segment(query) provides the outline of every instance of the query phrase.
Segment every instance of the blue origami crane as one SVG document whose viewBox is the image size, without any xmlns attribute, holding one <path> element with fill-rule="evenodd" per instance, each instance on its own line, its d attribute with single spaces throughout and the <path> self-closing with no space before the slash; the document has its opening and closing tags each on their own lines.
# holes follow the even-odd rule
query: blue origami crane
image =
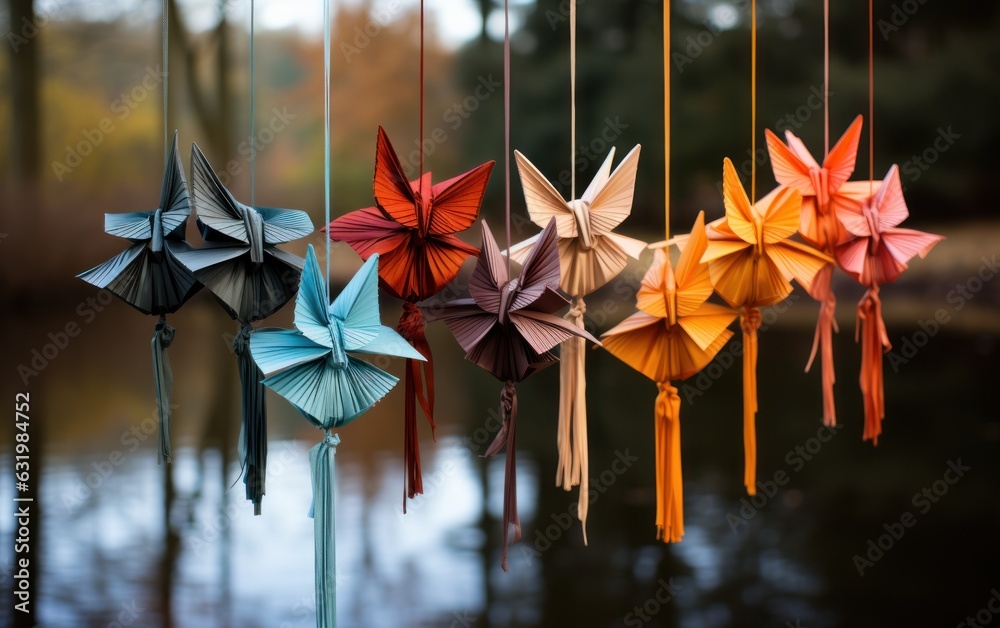
<svg viewBox="0 0 1000 628">
<path fill-rule="evenodd" d="M 375 405 L 398 382 L 397 378 L 350 354 L 386 355 L 421 360 L 426 359 L 393 329 L 381 324 L 378 300 L 378 254 L 372 255 L 331 304 L 327 284 L 320 270 L 313 246 L 309 245 L 296 301 L 294 330 L 259 330 L 250 335 L 250 351 L 259 369 L 267 375 L 262 383 L 284 397 L 314 425 L 327 431 L 325 438 L 310 451 L 313 503 L 310 514 L 315 520 L 315 552 L 317 627 L 328 628 L 336 625 L 335 535 L 334 524 L 334 457 L 340 438 L 329 430 L 348 424 Z"/>
</svg>

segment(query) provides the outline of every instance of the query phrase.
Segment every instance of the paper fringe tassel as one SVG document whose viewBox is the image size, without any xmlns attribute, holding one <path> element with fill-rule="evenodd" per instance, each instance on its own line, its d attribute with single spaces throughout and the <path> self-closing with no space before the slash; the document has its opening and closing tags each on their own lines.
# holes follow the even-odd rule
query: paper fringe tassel
<svg viewBox="0 0 1000 628">
<path fill-rule="evenodd" d="M 310 454 L 313 500 L 309 515 L 314 519 L 314 530 L 316 627 L 321 628 L 336 628 L 336 555 L 335 532 L 335 453 L 340 440 L 338 435 L 327 432 L 323 440 L 311 449 Z"/>
<path fill-rule="evenodd" d="M 878 438 L 881 433 L 881 424 L 885 414 L 884 405 L 883 353 L 892 350 L 883 318 L 878 285 L 868 289 L 858 306 L 857 313 L 856 342 L 860 338 L 862 346 L 862 361 L 860 377 L 860 385 L 863 395 L 865 415 L 864 440 L 872 440 L 875 446 L 878 442 Z"/>
<path fill-rule="evenodd" d="M 165 316 L 161 316 L 154 328 L 154 335 L 151 342 L 154 379 L 159 421 L 158 463 L 171 462 L 172 457 L 170 439 L 171 406 L 173 387 L 173 377 L 167 352 L 175 336 L 175 329 L 167 324 Z"/>
<path fill-rule="evenodd" d="M 491 457 L 506 447 L 505 483 L 503 509 L 503 535 L 501 559 L 501 568 L 508 573 L 507 558 L 507 549 L 521 538 L 521 529 L 517 507 L 516 488 L 516 432 L 517 400 L 516 391 L 512 381 L 508 380 L 503 388 L 500 398 L 502 425 L 483 457 Z"/>
<path fill-rule="evenodd" d="M 832 334 L 839 331 L 835 318 L 836 298 L 831 285 L 834 265 L 828 264 L 819 271 L 813 281 L 813 296 L 820 304 L 820 310 L 817 322 L 812 349 L 804 371 L 809 372 L 819 349 L 821 357 L 822 386 L 823 396 L 823 424 L 827 426 L 836 426 L 836 416 L 834 392 L 835 375 Z"/>
<path fill-rule="evenodd" d="M 407 358 L 405 362 L 404 381 L 405 392 L 404 429 L 404 455 L 406 471 L 405 486 L 405 497 L 403 501 L 403 512 L 406 513 L 406 498 L 412 498 L 423 493 L 422 476 L 419 447 L 419 436 L 416 423 L 416 405 L 419 404 L 430 423 L 433 437 L 436 426 L 433 418 L 434 392 L 433 360 L 430 346 L 425 335 L 425 327 L 421 311 L 415 304 L 407 301 L 403 303 L 403 312 L 396 331 L 426 358 L 426 363 Z"/>
<path fill-rule="evenodd" d="M 260 515 L 262 498 L 265 493 L 265 484 L 267 449 L 267 435 L 265 393 L 265 388 L 262 383 L 263 374 L 252 358 L 249 346 L 249 338 L 253 330 L 252 325 L 244 324 L 235 338 L 233 346 L 237 359 L 242 389 L 242 425 L 240 437 L 240 454 L 244 472 L 244 482 L 246 486 L 246 499 L 254 503 L 254 515 Z"/>
<path fill-rule="evenodd" d="M 757 399 L 757 381 L 756 372 L 758 348 L 758 330 L 762 321 L 761 312 L 755 307 L 749 307 L 740 315 L 740 323 L 743 335 L 743 401 L 745 468 L 744 482 L 748 495 L 756 495 L 756 466 L 757 450 L 755 416 L 758 410 Z"/>
<path fill-rule="evenodd" d="M 581 523 L 584 545 L 587 545 L 586 523 L 589 507 L 589 461 L 586 398 L 585 339 L 574 337 L 560 344 L 560 397 L 557 441 L 559 460 L 555 484 L 569 492 L 573 486 L 580 485 L 577 509 L 577 516 Z M 582 297 L 574 297 L 571 308 L 564 318 L 578 327 L 583 327 L 586 307 Z"/>
<path fill-rule="evenodd" d="M 657 383 L 659 390 L 655 405 L 655 437 L 657 508 L 656 518 L 657 538 L 667 542 L 680 542 L 684 534 L 683 515 L 683 484 L 680 439 L 680 399 L 677 388 L 666 382 Z"/>
</svg>

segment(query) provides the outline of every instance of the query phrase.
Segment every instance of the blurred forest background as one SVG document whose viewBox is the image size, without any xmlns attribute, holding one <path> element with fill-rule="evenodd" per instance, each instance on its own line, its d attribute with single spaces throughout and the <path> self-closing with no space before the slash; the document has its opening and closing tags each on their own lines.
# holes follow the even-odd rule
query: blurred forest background
<svg viewBox="0 0 1000 628">
<path fill-rule="evenodd" d="M 499 468 L 471 456 L 455 475 L 443 471 L 495 403 L 496 383 L 461 361 L 461 353 L 439 328 L 429 331 L 440 361 L 441 419 L 437 446 L 421 427 L 427 472 L 447 479 L 399 531 L 399 395 L 391 396 L 347 435 L 339 510 L 344 516 L 345 625 L 786 626 L 954 625 L 977 610 L 1000 583 L 1000 548 L 997 543 L 1000 422 L 992 397 L 1000 335 L 1000 284 L 986 282 L 959 309 L 945 297 L 995 258 L 1000 236 L 993 189 L 1000 127 L 1000 3 L 990 1 L 880 0 L 875 2 L 875 178 L 899 163 L 913 226 L 949 238 L 882 293 L 892 340 L 897 345 L 944 306 L 952 316 L 945 330 L 900 374 L 886 366 L 889 419 L 877 451 L 861 441 L 853 308 L 861 292 L 839 277 L 838 400 L 849 433 L 738 535 L 724 517 L 740 508 L 739 368 L 726 370 L 710 393 L 685 406 L 685 470 L 690 534 L 678 547 L 653 541 L 652 404 L 656 388 L 599 351 L 590 362 L 592 469 L 602 470 L 630 445 L 641 461 L 591 512 L 591 548 L 583 548 L 575 527 L 537 561 L 518 561 L 504 579 L 497 567 Z M 135 0 L 0 0 L 0 292 L 5 374 L 0 393 L 31 389 L 46 458 L 46 518 L 35 532 L 43 550 L 49 626 L 109 625 L 123 601 L 136 597 L 147 610 L 136 626 L 300 626 L 312 620 L 290 601 L 311 594 L 311 527 L 304 515 L 309 483 L 303 466 L 273 480 L 264 517 L 233 523 L 217 564 L 195 550 L 206 521 L 233 495 L 238 407 L 236 368 L 225 337 L 234 326 L 202 292 L 175 317 L 179 461 L 171 468 L 156 467 L 152 446 L 79 507 L 64 507 L 67 492 L 117 445 L 116 436 L 152 411 L 148 340 L 154 322 L 115 302 L 40 375 L 26 382 L 15 371 L 96 292 L 73 276 L 122 250 L 123 242 L 103 233 L 103 213 L 154 209 L 162 177 L 163 137 L 159 2 Z M 578 10 L 577 189 L 587 184 L 612 144 L 621 158 L 637 142 L 643 145 L 633 212 L 620 231 L 651 242 L 663 238 L 662 2 L 650 0 L 580 0 Z M 674 0 L 672 40 L 672 232 L 686 232 L 700 209 L 712 220 L 723 213 L 719 182 L 726 155 L 746 174 L 751 154 L 748 0 Z M 418 130 L 418 2 L 334 1 L 332 103 L 332 215 L 371 205 L 375 136 L 381 123 L 414 177 Z M 426 167 L 441 181 L 487 160 L 498 160 L 481 214 L 499 234 L 503 218 L 502 1 L 435 2 L 428 22 L 426 129 Z M 191 141 L 196 141 L 239 200 L 249 197 L 249 0 L 170 0 L 169 130 L 178 129 L 186 169 Z M 323 221 L 323 54 L 316 24 L 275 27 L 259 18 L 256 44 L 256 201 L 261 205 L 305 209 L 318 227 Z M 568 0 L 512 0 L 512 142 L 567 195 L 570 160 Z M 817 156 L 823 148 L 822 0 L 759 0 L 758 151 L 764 151 L 763 129 L 792 129 Z M 761 477 L 770 477 L 790 449 L 816 434 L 819 423 L 819 374 L 802 375 L 817 307 L 804 295 L 761 344 Z M 867 116 L 854 179 L 868 178 L 867 1 L 831 1 L 830 142 L 859 114 Z M 552 420 L 523 423 L 522 508 L 527 548 L 572 497 L 552 487 L 556 369 L 548 369 L 522 391 L 522 406 Z M 849 558 L 907 508 L 912 493 L 937 478 L 957 451 L 977 472 L 863 580 Z M 318 435 L 274 396 L 269 396 L 274 451 L 294 451 L 301 462 Z M 684 587 L 668 609 L 640 622 L 630 611 L 657 597 L 672 576 Z M 631 303 L 592 311 L 587 325 L 603 332 L 633 310 Z M 340 244 L 334 250 L 334 291 L 360 264 L 352 252 Z M 514 239 L 533 236 L 513 170 Z M 774 184 L 767 159 L 759 159 L 759 197 Z M 295 479 L 299 501 L 279 501 L 281 482 Z M 282 13 L 283 2 L 258 0 L 260 15 Z M 6 582 L 10 526 L 0 525 Z M 384 323 L 396 320 L 398 305 L 385 298 Z M 265 324 L 290 325 L 288 306 Z M 635 281 L 649 261 L 645 258 L 625 273 Z M 275 589 L 246 585 L 252 572 Z M 597 297 L 623 300 L 611 286 Z M 302 255 L 303 241 L 285 247 Z"/>
</svg>

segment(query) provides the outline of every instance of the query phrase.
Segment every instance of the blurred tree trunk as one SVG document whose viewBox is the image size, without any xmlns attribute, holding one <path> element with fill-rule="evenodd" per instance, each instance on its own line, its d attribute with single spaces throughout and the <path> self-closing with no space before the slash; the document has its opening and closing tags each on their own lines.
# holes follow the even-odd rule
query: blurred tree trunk
<svg viewBox="0 0 1000 628">
<path fill-rule="evenodd" d="M 37 184 L 40 164 L 38 82 L 38 43 L 36 39 L 39 26 L 32 0 L 9 0 L 11 33 L 20 38 L 10 46 L 12 91 L 11 156 L 10 164 L 12 180 L 15 188 L 30 189 Z"/>
</svg>

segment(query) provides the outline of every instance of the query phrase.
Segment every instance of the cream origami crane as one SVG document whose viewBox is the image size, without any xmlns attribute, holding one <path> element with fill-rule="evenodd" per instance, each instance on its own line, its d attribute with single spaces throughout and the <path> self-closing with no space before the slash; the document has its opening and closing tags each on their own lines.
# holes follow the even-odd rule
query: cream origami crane
<svg viewBox="0 0 1000 628">
<path fill-rule="evenodd" d="M 631 213 L 638 160 L 641 147 L 636 145 L 612 173 L 611 168 L 615 153 L 614 147 L 581 198 L 566 201 L 539 170 L 520 152 L 514 151 L 530 218 L 536 225 L 543 227 L 555 218 L 561 274 L 560 286 L 573 300 L 566 318 L 579 327 L 584 327 L 585 296 L 604 285 L 624 269 L 630 257 L 636 259 L 646 247 L 645 243 L 613 232 Z M 586 407 L 585 340 L 575 336 L 561 344 L 560 403 L 558 438 L 559 462 L 555 484 L 568 491 L 579 484 L 578 513 L 586 545 L 586 523 L 589 501 L 589 476 Z M 511 258 L 521 263 L 527 255 L 537 236 L 512 247 Z"/>
</svg>

